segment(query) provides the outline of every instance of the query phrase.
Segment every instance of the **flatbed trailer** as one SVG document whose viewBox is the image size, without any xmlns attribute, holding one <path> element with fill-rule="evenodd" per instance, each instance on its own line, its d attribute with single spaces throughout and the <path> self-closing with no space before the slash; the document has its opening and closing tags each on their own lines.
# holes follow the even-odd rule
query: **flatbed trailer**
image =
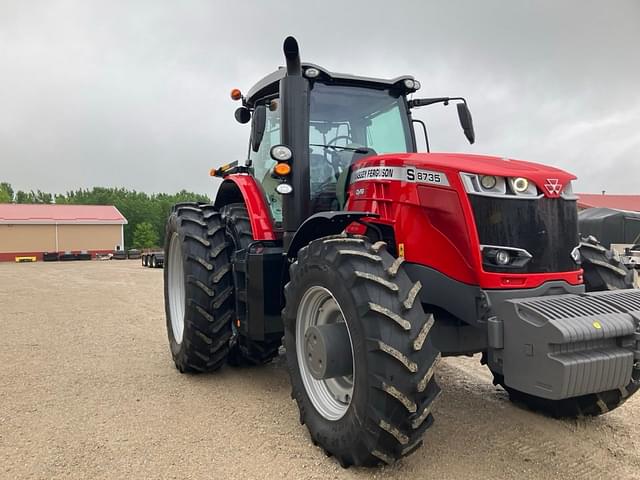
<svg viewBox="0 0 640 480">
<path fill-rule="evenodd" d="M 147 249 L 149 250 L 144 250 L 141 256 L 141 262 L 142 266 L 152 268 L 164 268 L 164 251 L 159 249 Z"/>
</svg>

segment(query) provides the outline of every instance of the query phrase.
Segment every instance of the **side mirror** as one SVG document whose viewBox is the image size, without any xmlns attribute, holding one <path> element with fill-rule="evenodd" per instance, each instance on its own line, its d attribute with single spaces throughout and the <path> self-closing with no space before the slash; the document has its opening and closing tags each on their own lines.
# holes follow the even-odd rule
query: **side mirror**
<svg viewBox="0 0 640 480">
<path fill-rule="evenodd" d="M 244 124 L 248 123 L 249 122 L 251 118 L 251 114 L 249 109 L 245 107 L 239 107 L 235 112 L 234 114 L 235 118 L 239 123 Z"/>
<path fill-rule="evenodd" d="M 460 123 L 463 129 L 464 133 L 470 144 L 473 144 L 475 140 L 475 135 L 472 118 L 471 114 L 466 103 L 457 103 L 457 110 L 459 118 Z"/>
<path fill-rule="evenodd" d="M 255 152 L 258 152 L 264 134 L 266 123 L 266 105 L 259 105 L 255 107 L 252 120 L 251 141 L 252 150 Z"/>
</svg>

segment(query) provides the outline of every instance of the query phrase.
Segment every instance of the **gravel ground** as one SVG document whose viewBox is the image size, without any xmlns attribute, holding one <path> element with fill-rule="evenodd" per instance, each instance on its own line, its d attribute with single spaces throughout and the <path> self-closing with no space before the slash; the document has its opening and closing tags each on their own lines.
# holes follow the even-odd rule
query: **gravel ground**
<svg viewBox="0 0 640 480">
<path fill-rule="evenodd" d="M 225 369 L 216 374 L 193 376 L 179 374 L 171 361 L 165 330 L 162 291 L 162 270 L 144 269 L 136 261 L 0 264 L 0 478 L 68 478 L 89 479 L 196 478 L 209 479 L 262 478 L 351 479 L 361 478 L 416 479 L 505 479 L 640 478 L 640 395 L 630 400 L 624 407 L 600 418 L 557 422 L 510 405 L 503 391 L 491 385 L 489 374 L 475 358 L 444 359 L 438 371 L 443 393 L 435 409 L 436 424 L 429 430 L 423 447 L 397 465 L 375 470 L 342 468 L 311 444 L 306 428 L 298 423 L 297 407 L 290 397 L 288 378 L 283 358 L 261 368 Z"/>
</svg>

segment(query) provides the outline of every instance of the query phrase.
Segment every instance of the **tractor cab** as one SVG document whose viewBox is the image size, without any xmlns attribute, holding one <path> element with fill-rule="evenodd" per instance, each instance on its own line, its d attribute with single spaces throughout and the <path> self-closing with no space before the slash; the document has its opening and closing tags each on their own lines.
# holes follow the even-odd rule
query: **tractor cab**
<svg viewBox="0 0 640 480">
<path fill-rule="evenodd" d="M 305 204 L 307 216 L 323 211 L 341 210 L 344 206 L 349 167 L 360 158 L 380 154 L 398 152 L 416 152 L 416 147 L 406 95 L 414 91 L 417 84 L 412 77 L 400 77 L 390 81 L 332 73 L 316 65 L 303 64 L 301 71 L 305 86 L 303 90 L 304 100 L 294 99 L 288 100 L 306 111 L 301 114 L 308 120 L 306 129 L 296 143 L 303 144 L 303 151 L 286 160 L 292 169 L 281 176 L 275 170 L 279 160 L 272 155 L 272 148 L 280 146 L 291 149 L 282 138 L 286 133 L 282 131 L 283 111 L 288 102 L 280 92 L 280 84 L 287 72 L 281 69 L 266 77 L 252 88 L 246 97 L 241 97 L 243 105 L 235 116 L 242 121 L 253 116 L 247 165 L 264 190 L 274 222 L 281 225 L 283 218 L 283 195 L 289 195 L 291 199 L 300 197 L 301 192 L 309 192 Z M 276 190 L 282 184 L 291 186 L 290 193 L 281 193 Z M 294 185 L 298 178 L 303 179 L 305 185 Z M 301 175 L 290 175 L 295 170 L 299 170 Z"/>
<path fill-rule="evenodd" d="M 344 208 L 346 181 L 350 166 L 360 158 L 386 153 L 415 151 L 414 141 L 411 132 L 406 104 L 402 90 L 398 88 L 370 88 L 354 85 L 333 85 L 319 82 L 314 84 L 310 92 L 309 121 L 309 152 L 311 212 L 338 210 Z"/>
<path fill-rule="evenodd" d="M 428 149 L 427 131 L 423 122 L 412 119 L 411 108 L 438 103 L 460 102 L 459 114 L 464 129 L 472 131 L 471 118 L 464 99 L 443 97 L 424 99 L 407 99 L 422 87 L 412 76 L 403 76 L 388 80 L 334 73 L 314 64 L 307 63 L 300 65 L 295 58 L 286 65 L 262 79 L 243 97 L 236 88 L 232 93 L 232 98 L 243 102 L 234 115 L 241 124 L 252 120 L 247 166 L 261 186 L 276 229 L 282 228 L 286 240 L 310 216 L 318 212 L 343 210 L 346 204 L 351 168 L 355 162 L 366 157 L 391 153 L 417 153 L 414 123 L 421 125 Z M 282 222 L 285 210 L 294 216 L 289 222 Z"/>
</svg>

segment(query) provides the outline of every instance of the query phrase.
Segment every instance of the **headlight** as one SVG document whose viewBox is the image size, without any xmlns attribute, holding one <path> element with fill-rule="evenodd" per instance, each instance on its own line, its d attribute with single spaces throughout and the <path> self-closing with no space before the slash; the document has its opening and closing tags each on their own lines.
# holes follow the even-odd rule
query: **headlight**
<svg viewBox="0 0 640 480">
<path fill-rule="evenodd" d="M 285 145 L 274 145 L 270 151 L 270 155 L 272 159 L 279 162 L 291 160 L 292 156 L 292 152 L 290 148 Z"/>
<path fill-rule="evenodd" d="M 538 196 L 538 191 L 536 185 L 532 182 L 525 178 L 521 177 L 514 177 L 508 179 L 510 188 L 514 194 L 522 196 Z"/>
<path fill-rule="evenodd" d="M 495 259 L 496 263 L 501 266 L 508 265 L 511 259 L 510 255 L 509 254 L 506 250 L 499 250 L 496 252 Z"/>
<path fill-rule="evenodd" d="M 483 189 L 490 190 L 496 187 L 497 183 L 497 178 L 494 176 L 480 176 L 480 185 L 481 185 Z"/>
<path fill-rule="evenodd" d="M 467 192 L 470 193 L 474 193 L 484 195 L 504 195 L 506 192 L 506 182 L 504 177 L 485 175 L 480 175 L 468 173 L 461 173 L 461 178 Z"/>
<path fill-rule="evenodd" d="M 485 245 L 481 245 L 483 264 L 485 267 L 505 269 L 517 269 L 525 267 L 528 262 L 533 258 L 529 252 L 521 248 L 505 246 Z"/>
<path fill-rule="evenodd" d="M 405 87 L 410 90 L 414 89 L 415 85 L 414 81 L 411 79 L 405 79 L 404 82 Z"/>
<path fill-rule="evenodd" d="M 522 193 L 526 192 L 529 187 L 529 183 L 527 179 L 521 177 L 517 177 L 519 178 L 511 179 L 511 183 L 514 191 L 517 193 Z"/>
<path fill-rule="evenodd" d="M 311 67 L 309 68 L 307 68 L 304 73 L 307 78 L 315 78 L 319 76 L 320 72 L 318 69 Z"/>
<path fill-rule="evenodd" d="M 539 194 L 536 184 L 524 177 L 505 177 L 490 175 L 483 175 L 461 172 L 460 176 L 466 191 L 471 194 L 475 194 L 487 196 L 505 196 L 513 198 L 532 197 L 537 197 Z"/>
</svg>

